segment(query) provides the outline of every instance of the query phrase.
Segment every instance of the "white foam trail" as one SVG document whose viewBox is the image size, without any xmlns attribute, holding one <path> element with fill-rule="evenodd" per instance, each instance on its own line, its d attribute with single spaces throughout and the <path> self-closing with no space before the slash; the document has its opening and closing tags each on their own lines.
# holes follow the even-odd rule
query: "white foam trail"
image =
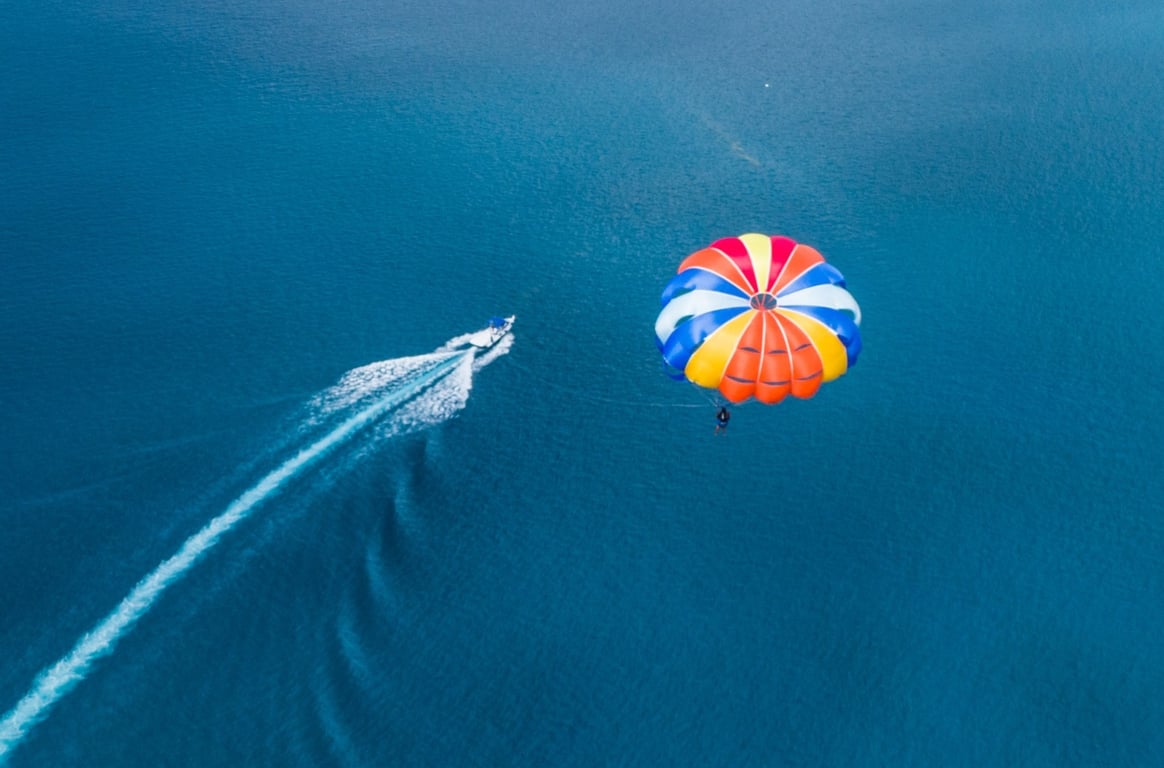
<svg viewBox="0 0 1164 768">
<path fill-rule="evenodd" d="M 323 418 L 353 405 L 403 377 L 465 353 L 439 351 L 432 354 L 378 361 L 349 371 L 333 386 L 313 398 L 310 404 L 314 412 L 313 421 L 319 421 Z"/>
<path fill-rule="evenodd" d="M 474 359 L 472 371 L 477 372 L 495 360 L 499 357 L 508 353 L 514 342 L 514 335 L 511 333 L 505 336 L 492 348 L 479 357 Z"/>
<path fill-rule="evenodd" d="M 410 400 L 450 373 L 461 379 L 475 356 L 469 351 L 454 354 L 443 353 L 386 361 L 349 372 L 330 392 L 345 392 L 357 402 L 372 391 L 378 398 L 278 467 L 230 504 L 227 509 L 188 539 L 177 552 L 139 582 L 110 615 L 82 637 L 69 653 L 38 676 L 31 689 L 0 722 L 0 765 L 7 763 L 7 756 L 23 740 L 29 729 L 42 719 L 56 702 L 86 677 L 92 664 L 112 651 L 119 640 L 151 608 L 167 587 L 180 578 L 230 530 L 249 515 L 256 506 L 305 468 L 385 414 Z M 430 406 L 428 425 L 442 414 L 456 412 Z M 400 387 L 383 395 L 379 390 L 393 383 L 402 383 Z M 422 374 L 409 375 L 423 368 Z"/>
<path fill-rule="evenodd" d="M 475 331 L 454 337 L 448 340 L 438 351 L 455 351 L 469 344 L 471 340 L 477 337 L 480 331 Z"/>
<path fill-rule="evenodd" d="M 465 407 L 472 387 L 472 374 L 474 370 L 474 355 L 466 354 L 452 371 L 437 384 L 425 391 L 423 395 L 411 400 L 399 408 L 390 422 L 386 422 L 377 429 L 376 436 L 381 439 L 419 430 L 448 420 Z"/>
</svg>

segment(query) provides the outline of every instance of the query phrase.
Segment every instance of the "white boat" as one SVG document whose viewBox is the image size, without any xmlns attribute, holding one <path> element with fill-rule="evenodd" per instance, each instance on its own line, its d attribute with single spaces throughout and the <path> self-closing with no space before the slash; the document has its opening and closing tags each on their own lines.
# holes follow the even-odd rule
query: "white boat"
<svg viewBox="0 0 1164 768">
<path fill-rule="evenodd" d="M 471 346 L 481 349 L 488 349 L 494 346 L 511 331 L 516 318 L 515 314 L 507 317 L 494 317 L 490 319 L 489 325 L 485 328 L 470 335 L 467 342 Z"/>
</svg>

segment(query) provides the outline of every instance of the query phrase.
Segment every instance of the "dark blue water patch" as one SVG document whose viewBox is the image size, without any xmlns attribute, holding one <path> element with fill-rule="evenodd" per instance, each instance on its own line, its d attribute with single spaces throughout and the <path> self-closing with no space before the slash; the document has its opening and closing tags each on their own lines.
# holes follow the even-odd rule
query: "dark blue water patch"
<svg viewBox="0 0 1164 768">
<path fill-rule="evenodd" d="M 258 4 L 88 11 L 57 5 L 17 14 L 1 58 L 5 186 L 0 193 L 0 245 L 6 256 L 0 315 L 0 391 L 10 469 L 1 475 L 7 575 L 4 702 L 12 702 L 142 575 L 246 486 L 289 407 L 357 364 L 429 350 L 498 312 L 519 314 L 514 350 L 478 375 L 465 411 L 425 436 L 336 455 L 213 552 L 19 746 L 12 764 L 167 764 L 197 753 L 202 764 L 340 764 L 346 759 L 423 764 L 798 764 L 1151 762 L 1160 754 L 1158 566 L 1161 426 L 1155 412 L 1159 328 L 1137 320 L 1154 301 L 1159 237 L 1159 12 L 1141 3 L 1050 14 L 1044 4 L 964 10 L 804 5 L 714 13 L 676 7 L 647 29 L 644 9 L 578 8 L 550 17 L 497 8 L 487 21 L 450 6 L 316 9 Z M 812 401 L 740 408 L 721 439 L 699 392 L 660 376 L 651 333 L 659 292 L 683 256 L 722 235 L 780 231 L 816 245 L 844 272 L 865 313 L 862 362 Z"/>
</svg>

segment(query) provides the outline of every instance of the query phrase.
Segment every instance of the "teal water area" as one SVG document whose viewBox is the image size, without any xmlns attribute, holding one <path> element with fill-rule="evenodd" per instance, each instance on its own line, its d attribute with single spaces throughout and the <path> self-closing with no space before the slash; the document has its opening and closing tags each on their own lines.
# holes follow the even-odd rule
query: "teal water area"
<svg viewBox="0 0 1164 768">
<path fill-rule="evenodd" d="M 593 4 L 551 9 L 504 3 L 315 4 L 254 1 L 154 6 L 17 2 L 0 36 L 0 716 L 9 724 L 46 669 L 68 656 L 145 578 L 262 480 L 399 382 L 342 377 L 365 364 L 427 354 L 499 313 L 519 316 L 508 354 L 386 411 L 311 461 L 224 532 L 21 731 L 0 731 L 10 766 L 627 765 L 1158 765 L 1164 762 L 1164 471 L 1164 422 L 1158 414 L 1164 333 L 1154 318 L 1164 237 L 1164 12 L 1154 3 L 984 3 L 971 8 L 889 2 Z M 865 315 L 860 363 L 812 400 L 738 407 L 727 436 L 713 437 L 713 411 L 697 391 L 663 377 L 651 334 L 660 291 L 683 256 L 725 235 L 779 231 L 818 248 L 843 272 Z"/>
</svg>

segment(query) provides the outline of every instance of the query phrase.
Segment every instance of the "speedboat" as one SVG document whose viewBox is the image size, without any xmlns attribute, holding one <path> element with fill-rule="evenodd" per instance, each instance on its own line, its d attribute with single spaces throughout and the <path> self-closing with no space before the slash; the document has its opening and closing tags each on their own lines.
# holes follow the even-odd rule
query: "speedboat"
<svg viewBox="0 0 1164 768">
<path fill-rule="evenodd" d="M 487 327 L 472 334 L 468 340 L 468 344 L 479 349 L 488 349 L 494 346 L 511 331 L 516 318 L 515 314 L 507 317 L 496 316 L 491 318 Z"/>
</svg>

